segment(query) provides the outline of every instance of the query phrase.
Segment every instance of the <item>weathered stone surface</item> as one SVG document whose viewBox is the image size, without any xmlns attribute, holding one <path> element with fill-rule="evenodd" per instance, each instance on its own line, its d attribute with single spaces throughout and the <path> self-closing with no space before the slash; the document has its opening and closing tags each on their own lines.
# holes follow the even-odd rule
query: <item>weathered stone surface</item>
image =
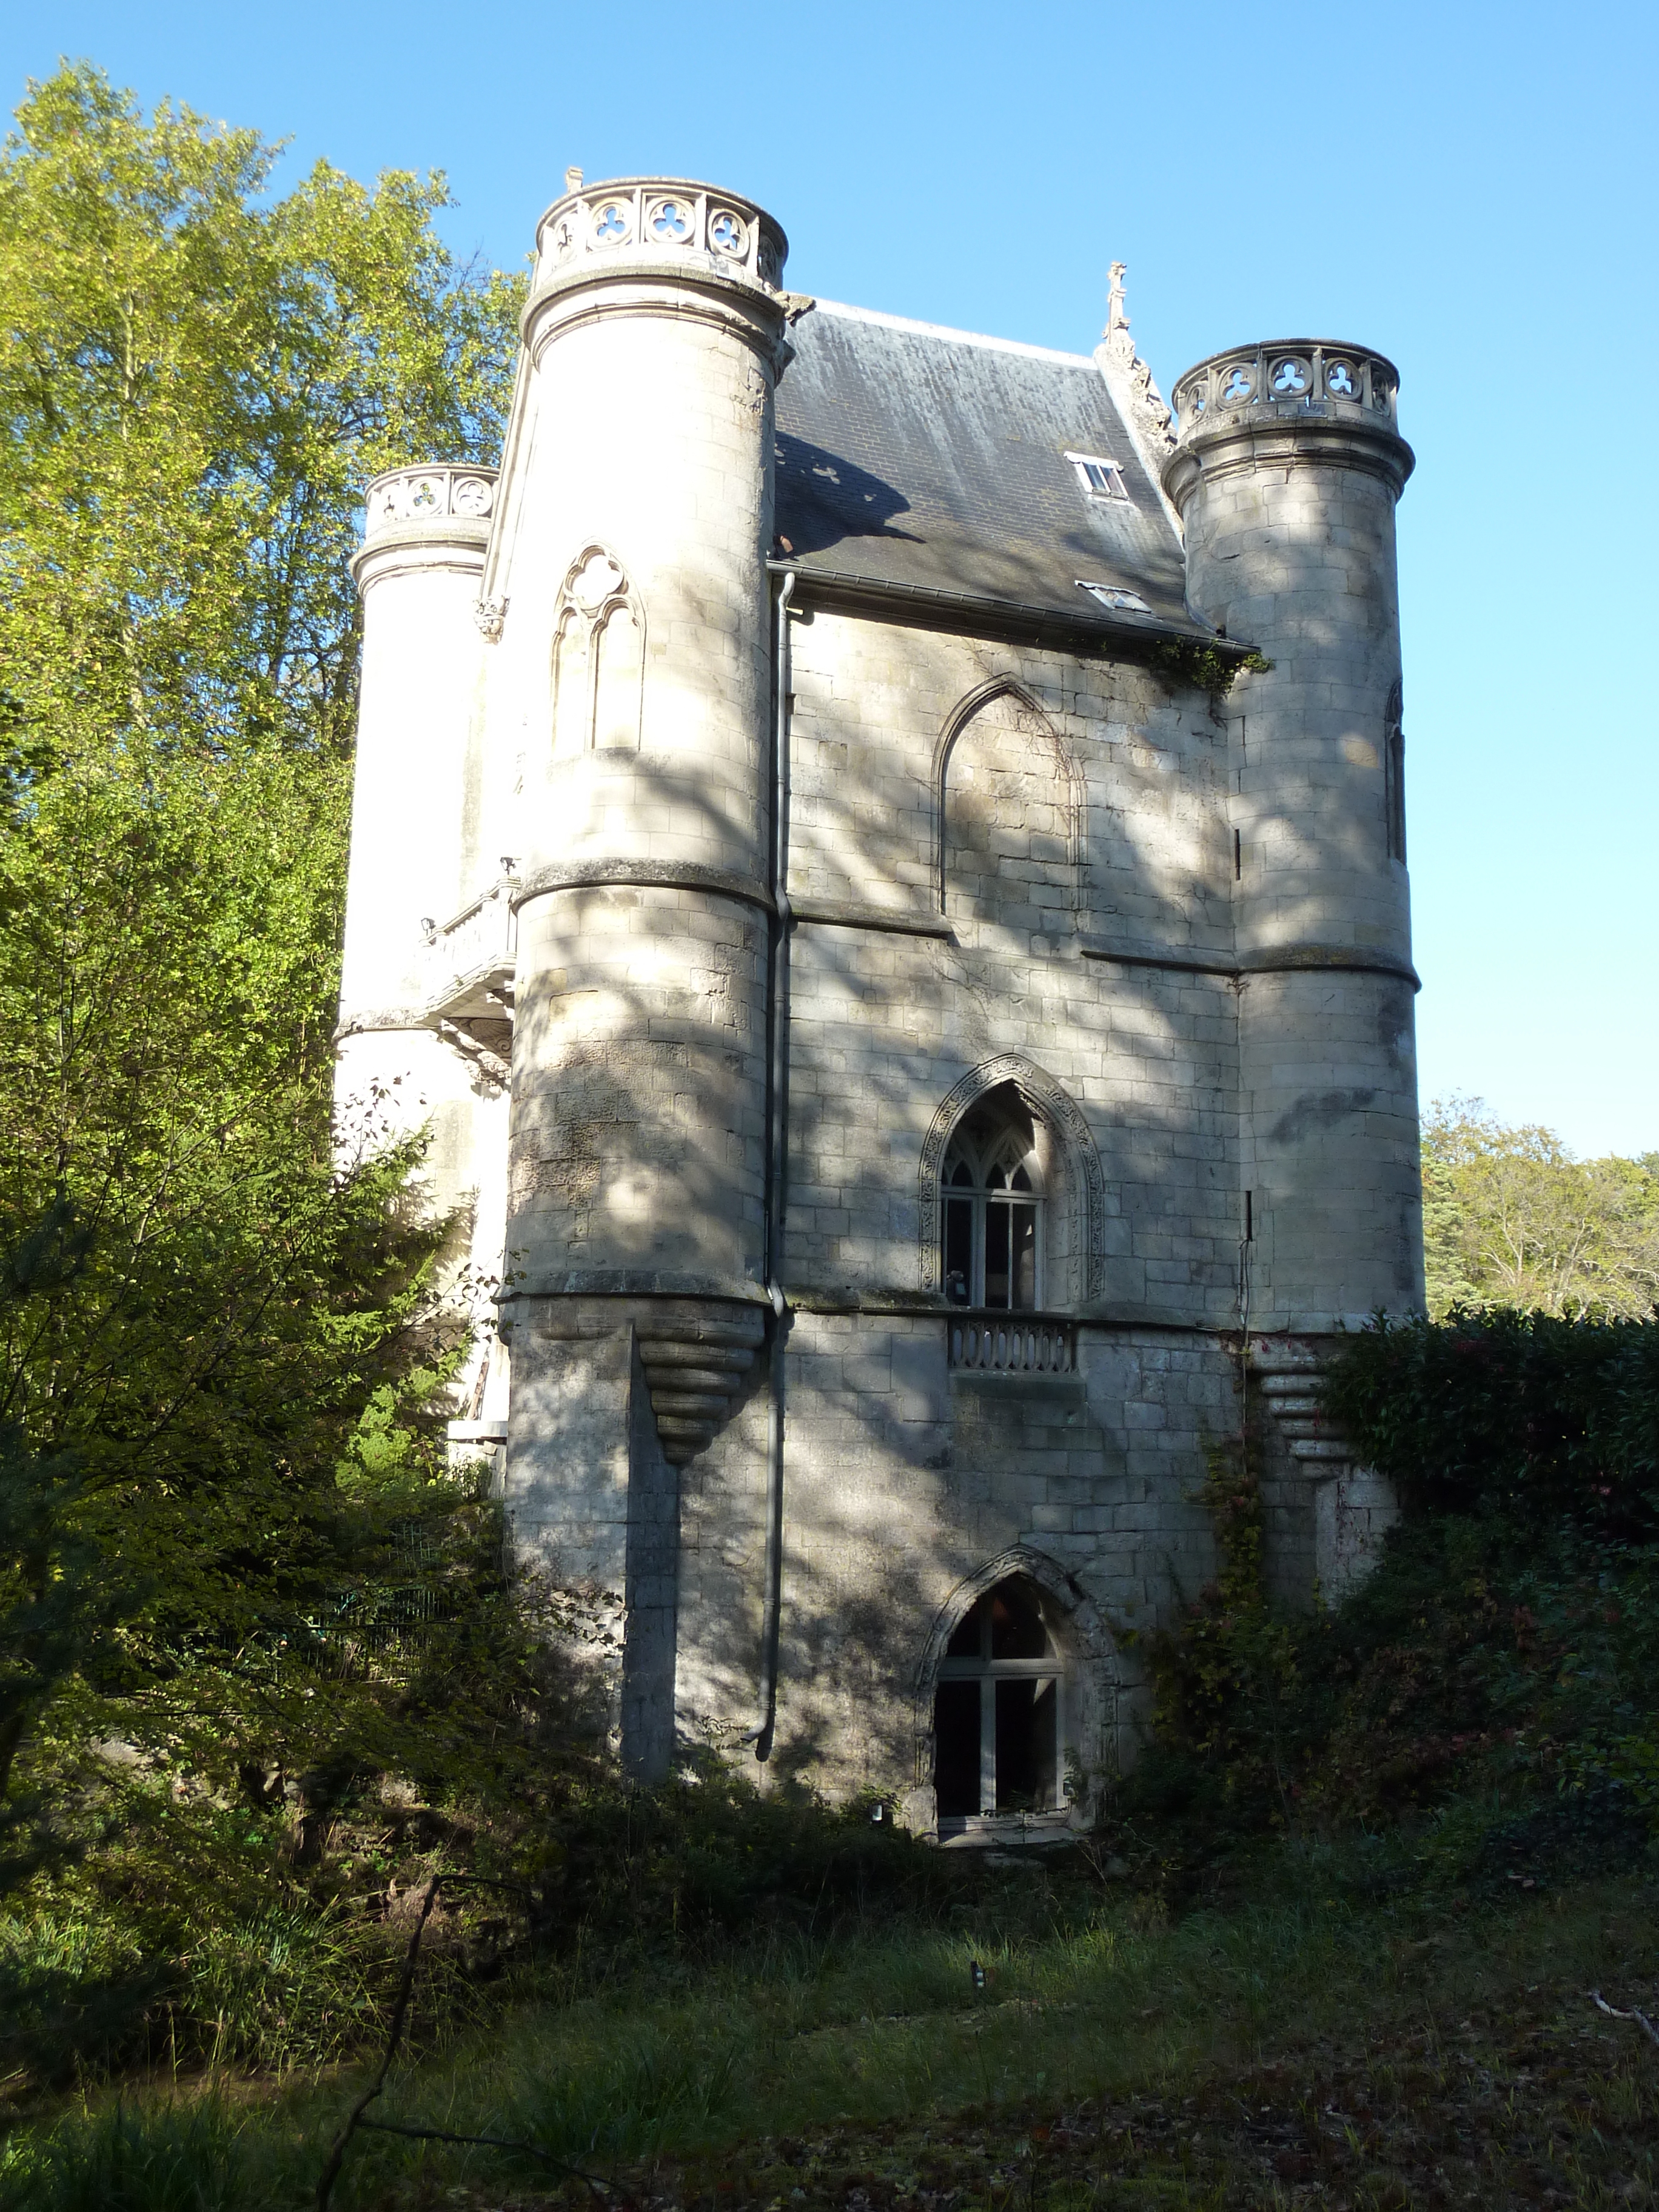
<svg viewBox="0 0 1659 2212">
<path fill-rule="evenodd" d="M 781 232 L 745 201 L 649 179 L 566 196 L 546 216 L 520 391 L 488 530 L 455 507 L 461 471 L 432 471 L 441 516 L 376 507 L 365 553 L 366 653 L 340 1078 L 343 1100 L 380 1085 L 405 1124 L 433 1120 L 432 1189 L 501 1292 L 507 1341 L 474 1379 L 465 1434 L 507 1431 L 504 1497 L 519 1558 L 546 1576 L 608 1698 L 625 1765 L 647 1778 L 699 1744 L 837 1794 L 878 1788 L 923 1827 L 937 1820 L 935 1698 L 951 1639 L 980 1600 L 1017 1577 L 1040 1606 L 1073 1808 L 1138 1746 L 1147 1709 L 1133 1635 L 1170 1618 L 1216 1565 L 1199 1493 L 1209 1450 L 1240 1430 L 1246 1376 L 1261 1426 L 1270 1579 L 1288 1597 L 1339 1593 L 1373 1556 L 1393 1507 L 1319 1410 L 1318 1362 L 1337 1328 L 1418 1304 L 1422 1285 L 1407 885 L 1400 841 L 1400 671 L 1392 510 L 1408 465 L 1386 362 L 1306 342 L 1218 357 L 1177 386 L 1178 437 L 1120 322 L 1098 357 L 1139 467 L 1163 466 L 1163 492 L 1099 526 L 1170 558 L 1178 513 L 1193 612 L 1271 662 L 1217 696 L 1154 665 L 1144 637 L 854 594 L 804 561 L 787 617 L 773 546 L 774 392 L 789 357 Z M 1012 1132 L 1040 1212 L 1031 1328 L 953 1335 L 943 1213 L 968 1132 Z M 1054 424 L 1055 497 L 1081 498 L 1069 433 Z M 776 744 L 782 744 L 787 836 L 781 881 L 773 844 Z M 1308 405 L 1262 396 L 1291 362 Z M 974 1184 L 985 1282 L 993 1197 Z M 1068 1818 L 1058 1769 L 1039 1819 Z"/>
</svg>

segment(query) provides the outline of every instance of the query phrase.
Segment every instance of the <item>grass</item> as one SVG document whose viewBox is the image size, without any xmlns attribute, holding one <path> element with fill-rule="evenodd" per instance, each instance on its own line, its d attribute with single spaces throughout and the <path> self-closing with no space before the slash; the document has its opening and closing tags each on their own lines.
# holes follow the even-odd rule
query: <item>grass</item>
<svg viewBox="0 0 1659 2212">
<path fill-rule="evenodd" d="M 780 1936 L 721 1966 L 667 1967 L 565 2004 L 526 2007 L 504 2025 L 398 2070 L 376 2115 L 398 2124 L 526 2140 L 599 2177 L 611 2197 L 657 2206 L 1008 2208 L 1182 2205 L 1648 2204 L 1656 2201 L 1659 2053 L 1637 2027 L 1597 2013 L 1588 1991 L 1652 2011 L 1659 1983 L 1658 1892 L 1647 1871 L 1599 1884 L 1376 1900 L 1390 1871 L 1346 1852 L 1279 1853 L 1255 1902 L 1164 1923 L 1145 1900 L 1109 1899 L 1085 1926 L 1010 1935 L 982 1915 L 957 1934 L 865 1929 L 827 1942 Z M 342 2068 L 269 2087 L 165 2081 L 37 2115 L 15 2129 L 0 2164 L 0 2203 L 29 2212 L 274 2212 L 312 2203 L 323 2155 L 359 2076 Z M 353 2142 L 335 2202 L 343 2212 L 586 2200 L 589 2191 L 526 2155 L 368 2135 Z"/>
</svg>

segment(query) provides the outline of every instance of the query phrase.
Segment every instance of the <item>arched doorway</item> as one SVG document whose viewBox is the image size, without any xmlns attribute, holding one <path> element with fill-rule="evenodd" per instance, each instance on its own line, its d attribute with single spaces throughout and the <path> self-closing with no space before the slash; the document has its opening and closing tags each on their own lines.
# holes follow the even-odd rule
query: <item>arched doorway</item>
<svg viewBox="0 0 1659 2212">
<path fill-rule="evenodd" d="M 939 1665 L 933 1711 L 934 1777 L 938 1815 L 941 1824 L 987 1816 L 1048 1813 L 1066 1808 L 1064 1662 L 1038 1587 L 1023 1575 L 1004 1578 L 978 1598 L 951 1635 Z"/>
</svg>

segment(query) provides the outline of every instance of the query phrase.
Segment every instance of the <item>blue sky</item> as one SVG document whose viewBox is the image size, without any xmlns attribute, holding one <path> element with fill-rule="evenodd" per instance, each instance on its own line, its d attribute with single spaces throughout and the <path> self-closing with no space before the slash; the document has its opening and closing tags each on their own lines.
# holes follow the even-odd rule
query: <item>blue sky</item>
<svg viewBox="0 0 1659 2212">
<path fill-rule="evenodd" d="M 5 105 L 64 54 L 92 58 L 148 103 L 163 94 L 291 143 L 289 174 L 322 156 L 366 179 L 385 167 L 444 169 L 458 203 L 447 224 L 452 244 L 516 264 L 566 169 L 716 178 L 762 200 L 788 230 L 793 289 L 1028 341 L 1086 351 L 1103 322 L 1109 261 L 1126 259 L 1133 332 L 1166 392 L 1182 367 L 1225 344 L 1281 335 L 1322 335 L 1378 346 L 1401 367 L 1401 422 L 1419 458 L 1400 513 L 1410 816 L 1424 1094 L 1478 1093 L 1506 1119 L 1547 1121 L 1583 1152 L 1659 1149 L 1659 441 L 1653 437 L 1659 358 L 1654 244 L 1659 9 L 1632 4 L 1376 6 L 1364 0 L 1170 9 L 1034 0 L 1018 9 L 850 0 L 762 9 L 498 0 L 489 9 L 295 0 L 271 9 L 84 0 L 13 1 L 0 17 Z"/>
</svg>

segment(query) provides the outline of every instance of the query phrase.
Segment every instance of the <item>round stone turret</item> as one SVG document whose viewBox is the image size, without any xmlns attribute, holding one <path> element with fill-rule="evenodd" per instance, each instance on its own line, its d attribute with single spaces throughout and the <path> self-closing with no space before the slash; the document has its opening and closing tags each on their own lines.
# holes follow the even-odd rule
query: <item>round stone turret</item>
<svg viewBox="0 0 1659 2212">
<path fill-rule="evenodd" d="M 509 805 L 518 927 L 507 1236 L 513 1360 L 507 1496 L 522 1544 L 557 1526 L 560 1584 L 612 1592 L 625 1614 L 620 1715 L 624 1763 L 638 1773 L 660 1773 L 672 1749 L 675 1469 L 702 1451 L 726 1422 L 768 1325 L 764 1237 L 769 875 L 774 389 L 788 351 L 781 229 L 742 196 L 672 179 L 632 179 L 567 192 L 539 225 L 535 281 L 521 320 L 527 356 L 506 450 L 510 551 L 486 589 L 504 614 L 490 672 L 492 723 L 520 732 Z"/>
<path fill-rule="evenodd" d="M 522 319 L 530 366 L 508 454 L 515 518 L 511 560 L 491 586 L 507 608 L 491 675 L 524 731 L 514 840 L 520 860 L 512 1243 L 522 1253 L 523 1292 L 761 1296 L 770 673 L 767 552 L 772 532 L 773 389 L 785 349 L 781 230 L 741 196 L 672 179 L 626 179 L 565 195 L 542 219 L 536 280 Z M 585 1170 L 575 1176 L 538 1164 L 570 1157 L 579 1133 Z"/>
<path fill-rule="evenodd" d="M 483 645 L 475 613 L 496 497 L 497 471 L 475 464 L 420 464 L 385 473 L 366 492 L 364 542 L 351 565 L 363 602 L 363 641 L 336 1085 L 345 1129 L 353 1130 L 361 1114 L 410 1129 L 432 1125 L 425 1174 L 430 1203 L 447 1213 L 475 1188 L 478 1176 L 473 1070 L 441 1039 L 431 933 L 454 914 L 463 894 L 464 787 L 469 735 L 477 716 Z"/>
<path fill-rule="evenodd" d="M 1422 1301 L 1421 1232 L 1408 886 L 1405 866 L 1402 714 L 1394 507 L 1413 463 L 1397 428 L 1398 372 L 1372 349 L 1298 338 L 1227 349 L 1188 371 L 1174 386 L 1179 430 L 1162 476 L 1185 529 L 1188 601 L 1195 614 L 1270 664 L 1239 678 L 1226 702 L 1234 737 L 1235 934 L 1243 980 L 1239 1042 L 1245 1114 L 1243 1179 L 1255 1234 L 1252 1327 L 1325 1331 L 1379 1310 L 1410 1310 Z"/>
<path fill-rule="evenodd" d="M 342 1001 L 342 1020 L 383 1025 L 400 1012 L 418 1013 L 427 966 L 423 921 L 448 919 L 459 899 L 461 789 L 466 731 L 475 708 L 482 649 L 475 610 L 496 495 L 495 468 L 434 463 L 388 471 L 372 481 L 366 495 L 364 543 L 351 568 L 363 599 L 362 710 L 358 727 Z"/>
</svg>

